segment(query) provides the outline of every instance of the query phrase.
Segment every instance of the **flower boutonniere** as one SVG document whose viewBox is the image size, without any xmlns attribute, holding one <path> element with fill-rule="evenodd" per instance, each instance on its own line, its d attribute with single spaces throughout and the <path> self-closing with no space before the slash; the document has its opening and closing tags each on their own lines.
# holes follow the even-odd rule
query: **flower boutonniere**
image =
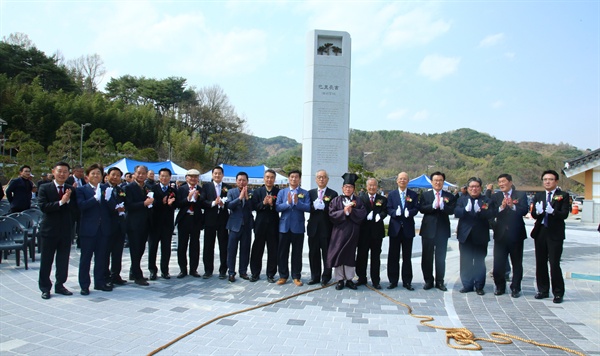
<svg viewBox="0 0 600 356">
<path fill-rule="evenodd" d="M 449 198 L 445 197 L 443 199 L 444 203 L 447 203 L 445 204 L 449 203 Z"/>
<path fill-rule="evenodd" d="M 409 203 L 413 201 L 411 197 L 407 195 L 405 199 L 406 202 L 410 202 Z"/>
<path fill-rule="evenodd" d="M 331 201 L 331 197 L 328 196 L 324 196 L 323 199 L 323 201 L 327 202 Z"/>
<path fill-rule="evenodd" d="M 299 199 L 303 199 L 305 197 L 304 194 L 301 193 L 297 195 Z"/>
<path fill-rule="evenodd" d="M 518 199 L 514 199 L 513 202 L 513 204 L 518 204 L 519 202 L 519 200 Z"/>
<path fill-rule="evenodd" d="M 483 203 L 481 207 L 482 210 L 486 210 L 488 209 L 488 205 L 487 203 Z"/>
<path fill-rule="evenodd" d="M 226 194 L 228 192 L 228 188 L 223 186 L 221 190 L 222 195 L 224 193 Z"/>
<path fill-rule="evenodd" d="M 119 197 L 125 197 L 126 195 L 125 191 L 120 191 L 118 194 Z"/>
<path fill-rule="evenodd" d="M 375 206 L 382 206 L 382 201 L 380 200 L 378 200 L 375 202 Z"/>
<path fill-rule="evenodd" d="M 248 196 L 248 200 L 251 200 L 252 198 L 252 194 L 251 192 Z"/>
<path fill-rule="evenodd" d="M 552 198 L 554 199 L 552 200 L 559 201 L 563 200 L 563 196 L 561 195 L 556 195 Z"/>
</svg>

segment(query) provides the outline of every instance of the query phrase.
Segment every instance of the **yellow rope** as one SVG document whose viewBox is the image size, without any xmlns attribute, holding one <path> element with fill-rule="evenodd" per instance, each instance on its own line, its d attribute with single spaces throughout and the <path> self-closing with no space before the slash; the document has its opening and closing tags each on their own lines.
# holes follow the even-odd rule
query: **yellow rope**
<svg viewBox="0 0 600 356">
<path fill-rule="evenodd" d="M 395 304 L 403 306 L 408 310 L 408 314 L 413 318 L 421 319 L 419 324 L 432 328 L 446 331 L 446 342 L 448 347 L 461 350 L 476 351 L 484 349 L 477 341 L 481 341 L 500 344 L 509 344 L 513 343 L 512 339 L 535 345 L 541 347 L 557 349 L 580 356 L 585 356 L 583 353 L 564 347 L 556 345 L 540 343 L 532 340 L 528 340 L 517 336 L 503 333 L 495 332 L 490 333 L 491 338 L 486 338 L 476 337 L 471 331 L 466 328 L 451 328 L 438 326 L 430 324 L 434 319 L 433 317 L 413 314 L 413 309 L 408 305 L 394 299 L 370 286 L 366 286 L 373 291 L 374 291 Z M 321 287 L 310 289 L 278 299 L 252 307 L 220 315 L 206 322 L 150 352 L 148 356 L 154 355 L 187 337 L 206 326 L 224 318 L 235 315 L 258 309 L 294 298 L 298 296 L 320 290 L 336 284 L 332 283 Z"/>
</svg>

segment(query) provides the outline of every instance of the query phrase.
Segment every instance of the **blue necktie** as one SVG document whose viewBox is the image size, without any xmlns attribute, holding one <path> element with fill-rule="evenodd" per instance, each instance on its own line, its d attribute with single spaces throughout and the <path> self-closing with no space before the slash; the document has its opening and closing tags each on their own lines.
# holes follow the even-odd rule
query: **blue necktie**
<svg viewBox="0 0 600 356">
<path fill-rule="evenodd" d="M 162 189 L 163 193 L 167 191 L 168 187 L 167 189 L 167 186 L 162 186 Z"/>
<path fill-rule="evenodd" d="M 405 205 L 405 192 L 401 192 L 401 198 L 402 206 L 404 209 Z"/>
<path fill-rule="evenodd" d="M 543 225 L 546 227 L 548 227 L 548 214 L 546 211 L 543 221 Z M 550 205 L 551 201 L 552 192 L 548 192 L 547 200 L 547 204 L 546 206 Z"/>
</svg>

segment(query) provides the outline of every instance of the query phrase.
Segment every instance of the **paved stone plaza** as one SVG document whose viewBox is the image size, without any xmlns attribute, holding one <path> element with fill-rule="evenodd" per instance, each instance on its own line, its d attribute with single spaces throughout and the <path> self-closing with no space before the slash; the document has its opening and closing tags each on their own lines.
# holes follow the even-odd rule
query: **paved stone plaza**
<svg viewBox="0 0 600 356">
<path fill-rule="evenodd" d="M 131 282 L 110 292 L 92 291 L 89 296 L 80 296 L 77 280 L 79 251 L 72 247 L 69 278 L 65 286 L 73 292 L 73 296 L 52 295 L 51 300 L 42 300 L 37 286 L 39 255 L 26 272 L 23 266 L 15 267 L 14 254 L 0 264 L 0 355 L 145 355 L 219 316 L 266 303 L 303 291 L 314 291 L 262 308 L 220 319 L 194 332 L 158 353 L 162 355 L 263 355 L 278 354 L 319 355 L 426 354 L 449 355 L 457 354 L 514 355 L 566 355 L 564 351 L 539 347 L 518 341 L 507 346 L 482 342 L 483 350 L 478 352 L 453 350 L 447 346 L 445 332 L 421 325 L 405 309 L 364 286 L 355 291 L 347 289 L 338 292 L 333 288 L 296 287 L 291 283 L 281 286 L 268 283 L 263 271 L 262 279 L 254 283 L 240 279 L 233 283 L 213 277 L 207 280 L 192 277 L 174 278 L 179 271 L 174 253 L 171 259 L 171 279 L 151 281 L 149 287 L 137 286 Z M 533 240 L 527 239 L 525 244 L 523 294 L 518 300 L 506 295 L 496 297 L 489 273 L 484 296 L 459 293 L 458 264 L 458 245 L 455 236 L 450 240 L 447 260 L 446 293 L 435 289 L 423 291 L 420 267 L 420 238 L 416 237 L 413 263 L 415 291 L 410 292 L 402 288 L 387 290 L 386 266 L 387 238 L 384 243 L 382 262 L 382 292 L 396 300 L 410 305 L 418 315 L 430 315 L 436 319 L 430 324 L 446 327 L 467 327 L 478 337 L 489 337 L 490 332 L 503 332 L 539 342 L 563 346 L 589 355 L 600 354 L 600 235 L 593 226 L 585 226 L 571 217 L 567 222 L 568 228 L 562 263 L 566 286 L 565 303 L 553 304 L 552 299 L 536 300 Z M 308 249 L 305 243 L 303 274 L 304 283 L 309 280 Z M 129 254 L 125 250 L 123 278 L 128 276 Z M 489 271 L 492 262 L 491 243 L 486 261 Z M 531 230 L 533 221 L 527 220 L 527 230 Z M 458 220 L 452 219 L 453 231 Z"/>
</svg>

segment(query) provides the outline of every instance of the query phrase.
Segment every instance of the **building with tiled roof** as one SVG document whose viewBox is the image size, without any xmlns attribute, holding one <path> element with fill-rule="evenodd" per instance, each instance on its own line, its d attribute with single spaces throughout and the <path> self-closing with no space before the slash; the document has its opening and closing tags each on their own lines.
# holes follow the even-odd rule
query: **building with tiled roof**
<svg viewBox="0 0 600 356">
<path fill-rule="evenodd" d="M 584 185 L 585 189 L 581 220 L 582 222 L 591 223 L 600 223 L 600 149 L 597 149 L 582 156 L 566 161 L 563 170 L 565 176 L 578 182 Z"/>
</svg>

